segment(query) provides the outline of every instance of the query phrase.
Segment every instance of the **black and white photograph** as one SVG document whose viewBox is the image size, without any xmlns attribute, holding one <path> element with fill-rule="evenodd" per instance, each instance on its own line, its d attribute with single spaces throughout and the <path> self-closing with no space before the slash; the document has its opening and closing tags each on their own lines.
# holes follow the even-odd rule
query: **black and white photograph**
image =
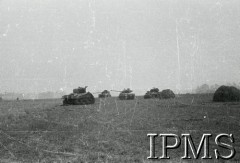
<svg viewBox="0 0 240 163">
<path fill-rule="evenodd" d="M 240 163 L 240 157 L 240 0 L 235 0 L 0 0 L 0 163 L 155 163 L 159 162 L 174 163 Z"/>
</svg>

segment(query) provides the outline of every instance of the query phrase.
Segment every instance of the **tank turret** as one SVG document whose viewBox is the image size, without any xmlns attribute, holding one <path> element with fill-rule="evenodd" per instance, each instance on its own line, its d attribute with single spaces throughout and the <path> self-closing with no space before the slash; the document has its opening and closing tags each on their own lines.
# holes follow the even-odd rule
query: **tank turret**
<svg viewBox="0 0 240 163">
<path fill-rule="evenodd" d="M 147 91 L 144 96 L 144 99 L 155 98 L 159 98 L 160 96 L 160 94 L 159 89 L 154 87 L 155 88 L 150 89 L 150 91 Z"/>
<path fill-rule="evenodd" d="M 75 89 L 73 89 L 73 93 L 78 93 L 76 94 L 82 93 L 86 93 L 86 90 L 87 86 L 83 87 L 79 87 Z"/>
</svg>

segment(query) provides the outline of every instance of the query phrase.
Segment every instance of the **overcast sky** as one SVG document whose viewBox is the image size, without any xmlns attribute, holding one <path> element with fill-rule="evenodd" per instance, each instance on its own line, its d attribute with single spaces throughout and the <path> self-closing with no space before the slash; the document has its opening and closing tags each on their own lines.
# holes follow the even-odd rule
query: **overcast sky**
<svg viewBox="0 0 240 163">
<path fill-rule="evenodd" d="M 115 89 L 120 90 L 129 87 L 137 91 L 145 91 L 153 87 L 164 89 L 169 88 L 175 91 L 190 91 L 197 86 L 204 83 L 211 84 L 225 84 L 229 82 L 239 83 L 240 79 L 240 0 L 234 0 L 171 0 L 54 0 L 0 0 L 0 92 L 8 91 L 25 92 L 34 92 L 63 90 L 70 92 L 75 87 L 88 85 L 89 91 L 100 91 L 104 89 Z"/>
</svg>

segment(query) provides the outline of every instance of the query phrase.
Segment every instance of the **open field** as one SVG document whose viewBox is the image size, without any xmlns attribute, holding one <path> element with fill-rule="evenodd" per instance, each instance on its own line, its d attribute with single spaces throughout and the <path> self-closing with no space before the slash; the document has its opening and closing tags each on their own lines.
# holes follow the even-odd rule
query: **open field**
<svg viewBox="0 0 240 163">
<path fill-rule="evenodd" d="M 104 100 L 96 99 L 95 105 L 81 106 L 61 106 L 62 102 L 60 99 L 53 100 L 3 101 L 0 104 L 0 162 L 59 162 L 69 162 L 73 163 L 88 162 L 152 162 L 146 159 L 149 155 L 149 142 L 148 133 L 174 133 L 180 135 L 183 133 L 190 133 L 196 145 L 198 144 L 203 133 L 210 133 L 214 135 L 210 140 L 210 154 L 214 158 L 213 148 L 220 148 L 215 145 L 214 140 L 215 136 L 220 133 L 233 133 L 235 140 L 234 146 L 237 152 L 234 158 L 227 162 L 239 161 L 240 143 L 240 103 L 211 103 L 212 95 L 184 95 L 170 100 L 145 99 L 137 96 L 135 100 L 121 101 L 114 97 L 108 98 Z M 168 152 L 171 159 L 165 162 L 186 162 L 180 159 L 183 155 L 183 143 L 179 148 Z M 156 155 L 161 156 L 160 136 L 156 140 Z M 194 160 L 194 162 L 202 162 L 202 160 Z M 203 161 L 206 162 L 214 162 L 214 160 Z M 189 160 L 188 162 L 193 162 L 193 160 Z M 161 162 L 159 160 L 153 162 Z M 230 152 L 226 149 L 225 152 Z M 222 163 L 222 160 L 217 161 Z"/>
</svg>

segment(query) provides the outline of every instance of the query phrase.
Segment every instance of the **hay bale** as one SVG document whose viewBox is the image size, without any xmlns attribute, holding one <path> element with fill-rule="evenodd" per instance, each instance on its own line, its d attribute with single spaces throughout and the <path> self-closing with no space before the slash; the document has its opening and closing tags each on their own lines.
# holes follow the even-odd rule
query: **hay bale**
<svg viewBox="0 0 240 163">
<path fill-rule="evenodd" d="M 231 101 L 233 102 L 240 101 L 240 90 L 235 87 L 231 86 L 223 86 L 225 85 L 221 86 L 215 91 L 213 98 L 213 101 L 216 102 L 231 102 Z"/>
<path fill-rule="evenodd" d="M 162 90 L 162 92 L 160 94 L 160 98 L 167 99 L 171 98 L 175 98 L 175 95 L 173 91 L 169 89 L 164 89 L 166 90 Z"/>
</svg>

